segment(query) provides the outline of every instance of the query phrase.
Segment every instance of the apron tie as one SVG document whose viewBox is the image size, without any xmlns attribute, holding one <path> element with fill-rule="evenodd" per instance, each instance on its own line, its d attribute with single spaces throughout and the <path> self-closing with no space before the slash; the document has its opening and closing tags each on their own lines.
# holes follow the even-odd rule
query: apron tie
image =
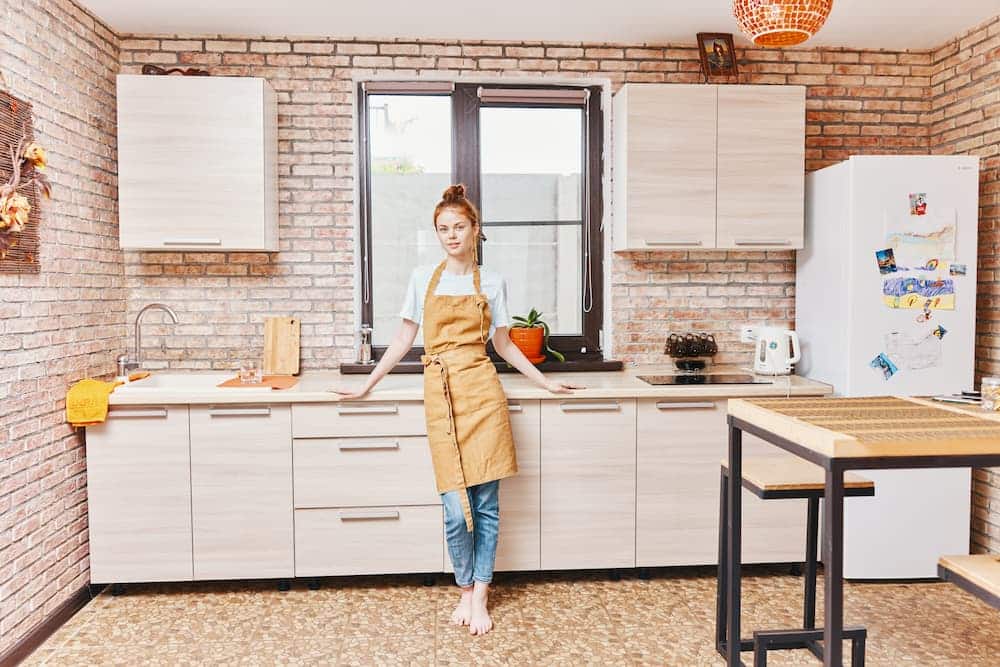
<svg viewBox="0 0 1000 667">
<path fill-rule="evenodd" d="M 454 458 L 457 470 L 462 482 L 459 490 L 460 502 L 468 533 L 473 531 L 473 518 L 466 485 L 454 414 L 447 365 L 440 354 L 425 355 L 420 358 L 424 367 L 428 367 L 433 364 L 439 366 L 443 394 L 448 412 L 448 433 L 451 437 L 454 450 Z"/>
<path fill-rule="evenodd" d="M 480 330 L 481 340 L 484 344 L 487 340 L 488 330 L 488 326 L 484 326 L 486 323 L 485 310 L 488 304 L 488 301 L 480 295 L 477 299 L 477 303 L 480 316 Z"/>
</svg>

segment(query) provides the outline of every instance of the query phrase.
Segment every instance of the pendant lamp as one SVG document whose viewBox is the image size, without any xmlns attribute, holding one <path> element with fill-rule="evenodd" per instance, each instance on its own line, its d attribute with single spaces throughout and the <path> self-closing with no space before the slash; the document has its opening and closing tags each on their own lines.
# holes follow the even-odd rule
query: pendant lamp
<svg viewBox="0 0 1000 667">
<path fill-rule="evenodd" d="M 802 43 L 814 35 L 824 23 L 832 8 L 833 0 L 733 0 L 733 13 L 740 29 L 755 45 L 766 47 L 777 47 L 790 46 Z"/>
</svg>

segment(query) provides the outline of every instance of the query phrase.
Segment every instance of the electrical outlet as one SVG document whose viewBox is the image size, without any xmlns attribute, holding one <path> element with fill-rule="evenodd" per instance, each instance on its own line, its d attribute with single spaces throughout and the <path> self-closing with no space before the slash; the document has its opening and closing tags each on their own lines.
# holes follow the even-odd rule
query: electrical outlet
<svg viewBox="0 0 1000 667">
<path fill-rule="evenodd" d="M 745 343 L 753 343 L 756 339 L 757 336 L 755 327 L 747 325 L 741 327 L 740 332 L 740 342 Z"/>
</svg>

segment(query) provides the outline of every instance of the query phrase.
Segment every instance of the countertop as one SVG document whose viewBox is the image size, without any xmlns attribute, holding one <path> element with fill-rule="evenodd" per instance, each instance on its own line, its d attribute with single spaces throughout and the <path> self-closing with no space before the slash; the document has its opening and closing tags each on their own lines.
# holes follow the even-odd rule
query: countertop
<svg viewBox="0 0 1000 667">
<path fill-rule="evenodd" d="M 770 384 L 652 386 L 639 379 L 637 375 L 678 374 L 671 365 L 642 365 L 611 372 L 551 372 L 546 377 L 586 386 L 569 394 L 553 394 L 534 385 L 522 375 L 500 374 L 500 380 L 509 399 L 601 399 L 624 398 L 718 399 L 748 397 L 818 396 L 832 394 L 833 388 L 829 385 L 797 376 L 768 377 Z M 335 371 L 305 371 L 299 377 L 299 382 L 291 389 L 277 390 L 253 388 L 217 388 L 217 384 L 235 376 L 235 371 L 187 372 L 162 370 L 153 372 L 151 376 L 117 388 L 109 397 L 110 405 L 263 403 L 297 403 L 338 401 L 340 396 L 328 390 L 332 387 L 361 387 L 367 376 L 341 374 Z M 419 401 L 423 399 L 423 377 L 414 375 L 387 375 L 362 401 Z M 720 366 L 712 369 L 712 373 L 746 373 L 745 368 Z"/>
</svg>

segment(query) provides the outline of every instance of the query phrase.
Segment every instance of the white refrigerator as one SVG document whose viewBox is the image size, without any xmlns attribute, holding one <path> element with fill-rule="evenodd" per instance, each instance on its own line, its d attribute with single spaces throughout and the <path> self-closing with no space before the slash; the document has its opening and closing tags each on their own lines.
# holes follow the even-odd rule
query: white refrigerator
<svg viewBox="0 0 1000 667">
<path fill-rule="evenodd" d="M 806 175 L 806 232 L 804 249 L 798 251 L 796 277 L 796 328 L 802 344 L 802 361 L 796 366 L 798 374 L 832 384 L 837 396 L 934 395 L 973 389 L 976 312 L 976 278 L 979 157 L 970 156 L 858 156 Z M 936 562 L 940 555 L 969 553 L 971 471 L 966 469 L 858 471 L 876 483 L 874 498 L 848 498 L 845 503 L 844 576 L 852 579 L 936 578 Z"/>
</svg>

